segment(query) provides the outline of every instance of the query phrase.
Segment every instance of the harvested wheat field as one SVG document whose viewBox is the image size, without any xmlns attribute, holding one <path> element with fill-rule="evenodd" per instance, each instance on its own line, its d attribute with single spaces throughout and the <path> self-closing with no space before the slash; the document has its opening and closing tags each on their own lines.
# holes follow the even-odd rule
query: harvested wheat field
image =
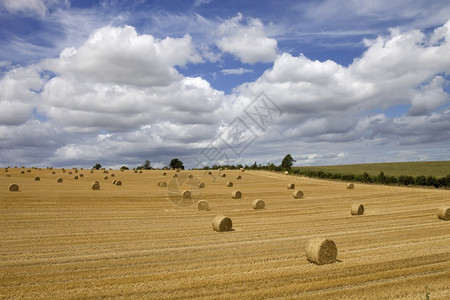
<svg viewBox="0 0 450 300">
<path fill-rule="evenodd" d="M 299 298 L 304 299 L 425 299 L 428 292 L 430 299 L 450 299 L 450 222 L 437 218 L 437 208 L 449 206 L 450 191 L 444 190 L 356 184 L 354 189 L 347 189 L 344 182 L 327 181 L 261 171 L 226 171 L 227 177 L 222 177 L 220 171 L 182 171 L 174 178 L 175 171 L 169 169 L 164 177 L 161 171 L 115 172 L 121 186 L 103 183 L 98 191 L 91 188 L 93 181 L 104 182 L 102 171 L 86 172 L 77 180 L 61 170 L 42 169 L 20 174 L 21 169 L 9 168 L 8 175 L 0 172 L 0 299 L 138 298 L 149 299 L 231 299 Z M 313 238 L 330 239 L 336 244 L 337 259 L 334 263 L 319 265 L 306 260 L 306 244 Z M 212 224 L 218 214 L 232 219 L 232 231 L 216 232 Z M 234 182 L 234 188 L 242 192 L 242 199 L 232 199 L 226 182 L 240 174 L 242 179 Z M 302 199 L 294 199 L 286 186 L 291 183 L 305 194 Z M 364 215 L 352 215 L 350 210 L 354 203 L 364 203 Z M 256 198 L 264 201 L 265 209 L 253 209 L 252 203 Z M 207 200 L 210 210 L 198 210 L 198 200 Z M 12 182 L 21 188 L 13 193 L 7 189 Z M 191 190 L 191 198 L 183 198 L 181 192 Z M 156 183 L 167 180 L 168 188 L 162 188 Z M 63 183 L 57 183 L 57 177 L 63 178 Z M 205 188 L 198 188 L 199 183 L 205 183 Z M 33 180 L 38 175 L 41 181 Z"/>
</svg>

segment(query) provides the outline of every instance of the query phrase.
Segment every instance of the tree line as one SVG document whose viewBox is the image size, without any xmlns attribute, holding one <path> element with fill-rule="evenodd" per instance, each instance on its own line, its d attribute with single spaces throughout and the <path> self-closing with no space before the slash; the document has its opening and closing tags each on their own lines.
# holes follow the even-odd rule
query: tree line
<svg viewBox="0 0 450 300">
<path fill-rule="evenodd" d="M 347 174 L 308 170 L 299 169 L 301 168 L 292 170 L 292 173 L 309 177 L 313 177 L 323 179 L 331 179 L 367 183 L 371 183 L 391 185 L 402 185 L 407 186 L 411 185 L 422 186 L 430 186 L 437 188 L 441 187 L 450 188 L 450 174 L 444 177 L 438 178 L 434 176 L 426 176 L 422 175 L 416 176 L 405 175 L 393 176 L 385 175 L 382 170 L 378 175 L 370 175 L 366 172 L 359 174 Z"/>
</svg>

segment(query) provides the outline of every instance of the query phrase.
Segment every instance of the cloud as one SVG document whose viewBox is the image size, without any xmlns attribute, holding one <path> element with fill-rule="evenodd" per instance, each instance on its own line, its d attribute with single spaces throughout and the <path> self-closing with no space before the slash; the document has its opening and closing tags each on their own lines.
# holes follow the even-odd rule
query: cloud
<svg viewBox="0 0 450 300">
<path fill-rule="evenodd" d="M 249 73 L 253 72 L 253 70 L 244 68 L 240 67 L 242 68 L 230 69 L 222 69 L 220 72 L 225 75 L 241 75 L 245 73 Z"/>
<path fill-rule="evenodd" d="M 42 16 L 46 14 L 47 10 L 47 6 L 45 2 L 42 0 L 5 0 L 4 4 L 6 9 L 10 12 L 13 13 L 18 13 L 18 12 L 34 14 L 42 15 Z"/>
<path fill-rule="evenodd" d="M 448 117 L 448 111 L 433 111 L 449 104 L 449 95 L 444 89 L 448 84 L 447 78 L 441 74 L 450 74 L 450 38 L 449 21 L 428 35 L 416 30 L 402 32 L 394 29 L 389 36 L 381 36 L 370 42 L 366 51 L 349 66 L 345 67 L 330 60 L 323 61 L 311 60 L 303 55 L 295 56 L 285 53 L 277 57 L 272 68 L 268 69 L 256 81 L 239 86 L 235 91 L 248 102 L 262 91 L 266 92 L 281 108 L 285 113 L 277 122 L 287 139 L 300 139 L 311 143 L 324 142 L 336 143 L 370 140 L 380 143 L 396 141 L 403 145 L 409 145 L 448 140 L 449 127 L 445 125 Z M 368 112 L 378 109 L 384 110 L 399 104 L 411 105 L 408 114 L 398 119 L 387 118 L 384 114 L 372 114 Z"/>
<path fill-rule="evenodd" d="M 37 101 L 37 93 L 32 91 L 36 91 L 40 90 L 42 83 L 41 78 L 33 67 L 21 67 L 8 71 L 0 80 L 0 125 L 18 125 L 22 124 L 31 118 L 34 109 Z"/>
<path fill-rule="evenodd" d="M 194 7 L 196 7 L 211 3 L 214 0 L 195 0 L 194 3 Z"/>
<path fill-rule="evenodd" d="M 217 46 L 223 51 L 232 54 L 244 63 L 252 64 L 258 62 L 271 62 L 275 59 L 277 50 L 277 41 L 274 39 L 266 37 L 264 31 L 264 26 L 260 20 L 255 18 L 245 18 L 246 25 L 240 24 L 244 19 L 242 14 L 238 12 L 237 16 L 227 20 L 219 26 L 218 31 L 220 38 L 217 42 Z"/>
</svg>

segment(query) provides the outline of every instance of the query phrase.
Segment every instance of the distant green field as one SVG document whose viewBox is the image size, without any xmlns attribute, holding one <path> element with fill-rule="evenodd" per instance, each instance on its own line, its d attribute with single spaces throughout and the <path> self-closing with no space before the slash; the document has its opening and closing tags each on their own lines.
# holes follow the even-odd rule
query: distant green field
<svg viewBox="0 0 450 300">
<path fill-rule="evenodd" d="M 325 166 L 316 166 L 294 167 L 292 169 L 297 169 L 313 171 L 321 171 L 327 173 L 356 174 L 361 174 L 365 172 L 372 176 L 377 175 L 382 171 L 387 176 L 399 176 L 401 175 L 418 176 L 422 175 L 427 176 L 443 177 L 450 174 L 450 161 L 429 161 L 425 162 L 404 162 L 382 163 L 360 164 L 345 165 Z"/>
</svg>

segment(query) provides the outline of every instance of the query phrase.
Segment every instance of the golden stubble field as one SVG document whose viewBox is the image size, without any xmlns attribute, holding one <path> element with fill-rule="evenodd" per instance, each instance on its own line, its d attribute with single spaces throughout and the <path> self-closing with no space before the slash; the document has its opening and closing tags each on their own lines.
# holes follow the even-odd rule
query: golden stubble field
<svg viewBox="0 0 450 300">
<path fill-rule="evenodd" d="M 163 171 L 123 172 L 111 169 L 107 175 L 100 171 L 78 170 L 78 174 L 60 170 L 10 168 L 7 173 L 2 167 L 0 177 L 0 298 L 5 299 L 85 299 L 89 298 L 202 299 L 262 299 L 275 298 L 326 299 L 337 298 L 360 299 L 425 299 L 427 292 L 431 299 L 450 299 L 450 222 L 437 219 L 436 208 L 450 204 L 450 191 L 442 190 L 355 184 L 355 190 L 348 190 L 343 182 L 327 181 L 260 171 L 223 171 L 227 177 L 219 177 L 219 171 L 214 171 L 212 176 L 203 171 L 180 171 L 195 175 L 206 187 L 194 193 L 198 199 L 208 200 L 210 211 L 198 211 L 196 205 L 181 208 L 169 201 L 167 189 L 156 185 L 160 181 L 170 182 L 175 171 L 167 171 L 167 176 L 162 176 Z M 319 266 L 308 262 L 305 255 L 305 245 L 312 237 L 328 237 L 337 244 L 339 258 L 336 263 Z M 218 233 L 212 229 L 212 220 L 219 213 L 232 218 L 234 231 Z M 304 194 L 304 199 L 294 199 L 286 185 L 292 181 Z M 364 215 L 352 216 L 350 210 L 352 203 L 362 203 L 366 209 Z M 251 201 L 263 198 L 267 207 L 262 210 L 252 210 Z M 93 192 L 90 185 L 94 179 L 100 181 L 101 189 Z M 20 186 L 19 192 L 8 192 L 8 185 L 14 182 Z M 232 199 L 230 194 L 234 189 L 242 192 L 242 199 Z M 122 180 L 123 186 L 112 185 L 112 179 Z M 234 187 L 225 187 L 228 181 L 233 181 Z M 76 180 L 72 177 L 81 174 L 85 176 Z M 56 182 L 57 176 L 65 180 L 61 183 Z"/>
</svg>

